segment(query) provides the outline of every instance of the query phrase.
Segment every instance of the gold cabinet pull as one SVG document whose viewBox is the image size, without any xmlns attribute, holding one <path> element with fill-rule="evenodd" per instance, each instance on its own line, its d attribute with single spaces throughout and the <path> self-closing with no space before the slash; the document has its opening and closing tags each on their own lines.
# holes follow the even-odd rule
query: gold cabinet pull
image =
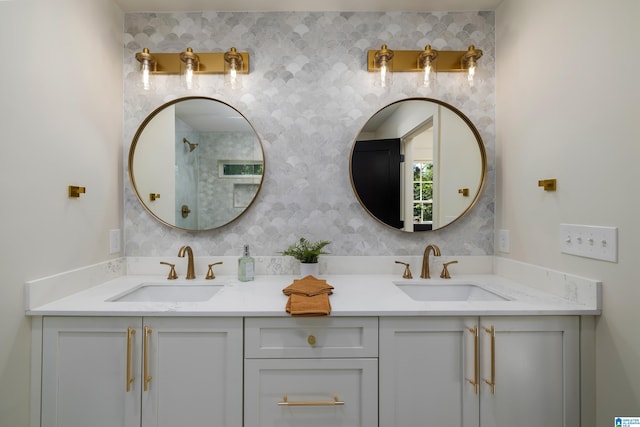
<svg viewBox="0 0 640 427">
<path fill-rule="evenodd" d="M 152 379 L 152 376 L 149 375 L 149 337 L 152 332 L 151 328 L 145 325 L 144 329 L 144 333 L 143 356 L 143 363 L 144 391 L 148 391 L 148 386 Z"/>
<path fill-rule="evenodd" d="M 309 335 L 307 339 L 307 341 L 310 346 L 315 346 L 316 342 L 316 337 L 313 335 Z"/>
<path fill-rule="evenodd" d="M 277 403 L 278 406 L 344 406 L 345 402 L 339 400 L 338 396 L 334 396 L 334 401 L 291 401 L 293 402 L 288 401 L 287 395 L 283 395 L 282 401 Z"/>
<path fill-rule="evenodd" d="M 126 368 L 126 392 L 131 392 L 131 384 L 134 382 L 135 378 L 132 374 L 132 357 L 133 337 L 137 331 L 129 326 L 127 333 L 127 345 Z"/>
<path fill-rule="evenodd" d="M 473 335 L 474 339 L 474 375 L 473 379 L 466 379 L 474 388 L 475 394 L 478 394 L 479 390 L 479 343 L 478 328 L 474 326 L 467 330 Z"/>
<path fill-rule="evenodd" d="M 485 379 L 484 378 L 484 382 L 490 386 L 491 392 L 493 394 L 495 394 L 495 386 L 496 388 L 495 379 L 495 371 L 496 373 L 495 366 L 495 328 L 493 325 L 489 328 L 485 328 L 485 332 L 491 335 L 491 345 L 490 343 L 491 351 L 491 374 L 489 380 Z"/>
</svg>

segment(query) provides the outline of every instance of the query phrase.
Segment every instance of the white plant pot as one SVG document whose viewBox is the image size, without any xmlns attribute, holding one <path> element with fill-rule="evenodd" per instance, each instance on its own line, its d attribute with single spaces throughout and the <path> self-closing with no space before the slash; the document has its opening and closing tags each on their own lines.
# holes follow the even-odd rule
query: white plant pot
<svg viewBox="0 0 640 427">
<path fill-rule="evenodd" d="M 309 275 L 316 277 L 319 275 L 319 263 L 300 263 L 300 273 L 301 277 L 305 277 Z"/>
</svg>

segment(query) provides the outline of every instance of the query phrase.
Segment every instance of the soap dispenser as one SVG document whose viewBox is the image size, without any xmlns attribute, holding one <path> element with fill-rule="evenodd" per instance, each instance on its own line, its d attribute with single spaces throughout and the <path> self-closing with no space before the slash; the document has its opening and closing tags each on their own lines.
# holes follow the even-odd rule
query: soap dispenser
<svg viewBox="0 0 640 427">
<path fill-rule="evenodd" d="M 244 253 L 242 257 L 238 261 L 238 280 L 243 282 L 250 281 L 254 280 L 255 270 L 255 260 L 250 256 L 249 251 L 249 245 L 244 245 Z"/>
</svg>

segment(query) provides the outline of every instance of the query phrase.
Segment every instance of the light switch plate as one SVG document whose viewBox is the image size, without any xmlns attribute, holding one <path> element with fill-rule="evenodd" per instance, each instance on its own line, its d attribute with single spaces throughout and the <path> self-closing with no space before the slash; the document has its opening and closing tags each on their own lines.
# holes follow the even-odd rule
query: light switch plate
<svg viewBox="0 0 640 427">
<path fill-rule="evenodd" d="M 500 229 L 498 232 L 498 251 L 504 253 L 509 253 L 510 251 L 510 234 L 509 230 L 504 229 Z"/>
<path fill-rule="evenodd" d="M 618 258 L 617 247 L 617 227 L 607 227 L 571 224 L 560 224 L 560 247 L 562 253 L 613 262 L 617 262 Z"/>
<path fill-rule="evenodd" d="M 112 254 L 119 253 L 121 250 L 121 230 L 119 229 L 111 229 L 113 230 L 109 230 L 109 253 Z"/>
</svg>

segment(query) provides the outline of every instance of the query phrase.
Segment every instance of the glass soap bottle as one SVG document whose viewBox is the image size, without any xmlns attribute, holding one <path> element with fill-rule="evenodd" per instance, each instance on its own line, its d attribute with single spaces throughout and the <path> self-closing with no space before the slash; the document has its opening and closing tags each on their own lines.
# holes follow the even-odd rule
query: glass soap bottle
<svg viewBox="0 0 640 427">
<path fill-rule="evenodd" d="M 249 254 L 249 245 L 244 245 L 244 254 L 238 261 L 238 280 L 243 282 L 250 281 L 254 280 L 255 270 L 255 260 Z"/>
</svg>

